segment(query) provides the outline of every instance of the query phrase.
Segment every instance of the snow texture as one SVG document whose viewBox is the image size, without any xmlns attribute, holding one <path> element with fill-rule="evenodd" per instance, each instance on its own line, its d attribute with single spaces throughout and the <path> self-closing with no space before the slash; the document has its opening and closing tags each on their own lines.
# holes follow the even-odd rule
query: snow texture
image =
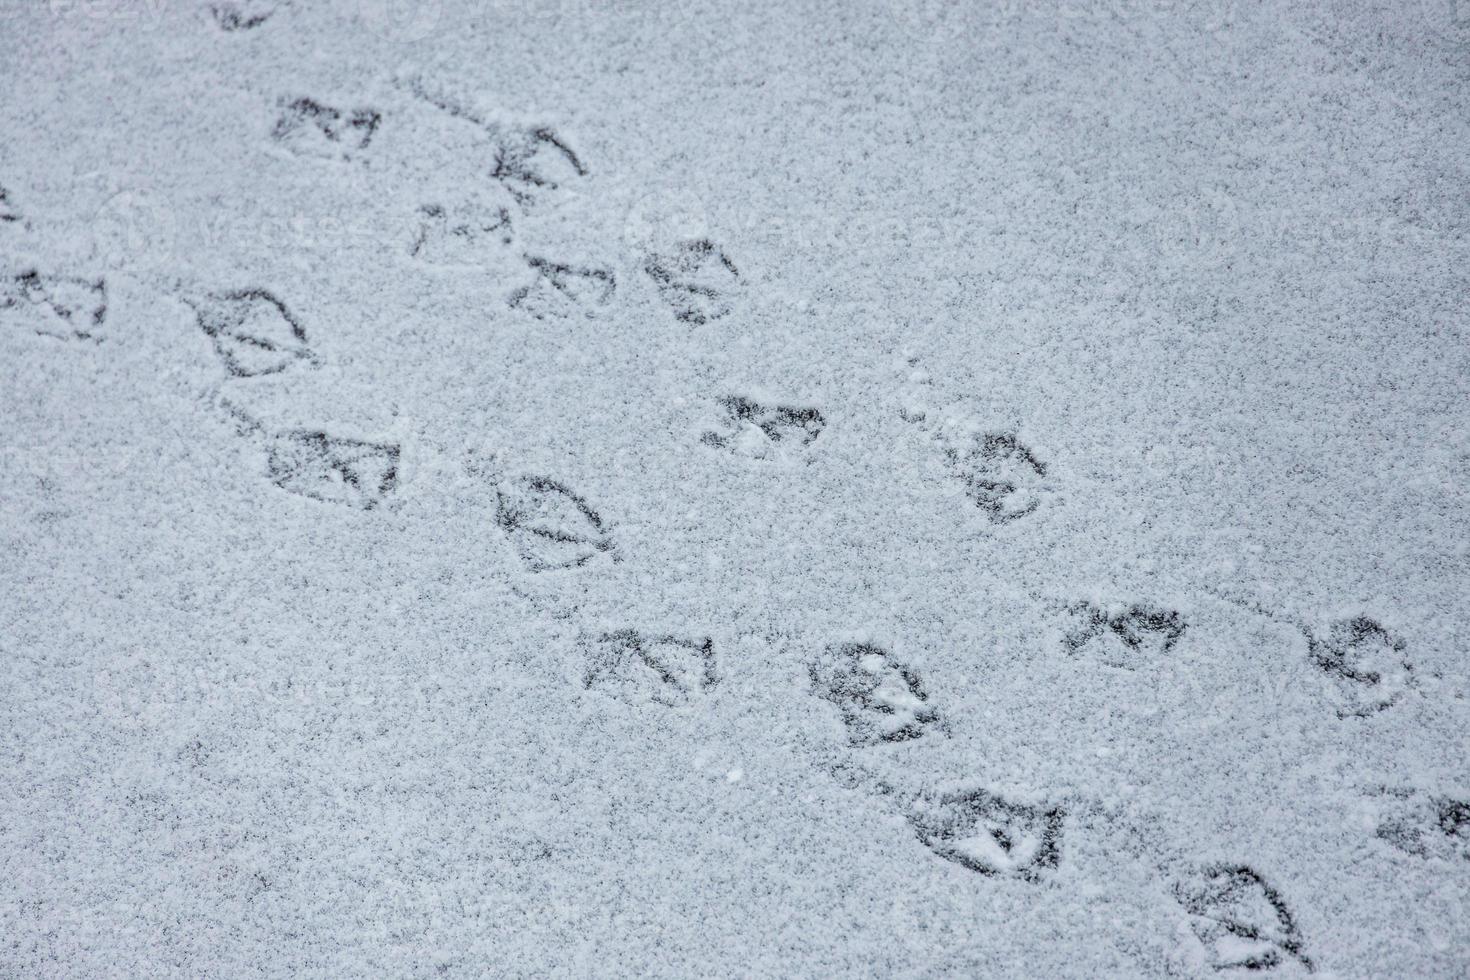
<svg viewBox="0 0 1470 980">
<path fill-rule="evenodd" d="M 1466 977 L 1470 967 L 1470 11 L 1462 1 L 805 0 L 760 5 L 714 0 L 0 0 L 0 977 L 656 976 Z"/>
</svg>

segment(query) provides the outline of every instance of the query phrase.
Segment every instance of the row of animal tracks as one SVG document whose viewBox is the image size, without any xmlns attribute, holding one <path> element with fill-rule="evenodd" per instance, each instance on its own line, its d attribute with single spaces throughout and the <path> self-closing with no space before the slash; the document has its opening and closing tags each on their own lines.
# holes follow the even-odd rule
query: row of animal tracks
<svg viewBox="0 0 1470 980">
<path fill-rule="evenodd" d="M 962 873 L 1038 886 L 1066 870 L 1072 838 L 1096 801 L 1047 795 L 1047 786 L 1024 798 L 954 772 L 955 788 L 907 785 L 889 756 L 944 743 L 970 724 L 918 670 L 882 643 L 831 638 L 802 651 L 808 696 L 819 706 L 857 794 L 901 818 L 915 852 Z M 424 200 L 404 219 L 403 254 L 410 262 L 468 267 L 511 249 L 522 278 L 504 297 L 499 316 L 578 322 L 625 300 L 618 270 L 560 254 L 524 237 L 524 218 L 575 186 L 596 180 L 596 165 L 558 127 L 501 121 L 412 83 L 401 86 L 424 111 L 446 114 L 479 129 L 487 152 L 482 186 L 463 200 Z M 229 389 L 264 378 L 319 371 L 328 362 L 317 327 L 296 313 L 292 298 L 266 283 L 214 283 L 180 296 L 218 364 L 221 395 L 236 431 L 260 460 L 260 492 L 301 497 L 326 513 L 393 509 L 403 489 L 404 446 L 320 426 L 279 428 L 234 406 Z M 1158 862 L 1153 871 L 1214 968 L 1315 970 L 1318 961 L 1298 922 L 1297 903 L 1311 900 L 1254 863 L 1193 861 L 1186 857 Z M 1318 624 L 1246 597 L 1226 596 L 1234 607 L 1300 640 L 1299 675 L 1325 720 L 1345 726 L 1403 707 L 1422 684 L 1412 647 L 1386 624 L 1361 613 Z M 513 473 L 464 464 L 478 479 L 517 576 L 590 576 L 630 557 L 595 489 L 571 485 L 551 472 Z M 711 635 L 632 622 L 617 630 L 588 629 L 581 637 L 583 689 L 635 712 L 691 712 L 712 698 L 739 697 L 732 664 Z M 1040 520 L 1069 474 L 1021 432 L 1001 427 L 952 432 L 928 412 L 899 408 L 916 451 L 933 459 L 976 527 L 993 531 Z M 819 449 L 842 420 L 819 404 L 730 391 L 710 394 L 707 427 L 688 438 L 711 466 L 820 467 Z M 1057 655 L 1085 671 L 1150 671 L 1199 637 L 1189 612 L 1139 595 L 1109 607 L 1089 600 L 1059 603 Z M 697 330 L 738 319 L 752 292 L 736 245 L 700 238 L 657 243 L 632 262 L 675 329 Z M 7 270 L 0 282 L 0 324 L 58 346 L 107 343 L 112 333 L 106 276 L 29 267 Z M 275 123 L 260 139 L 276 151 L 348 166 L 375 151 L 397 121 L 388 110 L 293 93 L 274 104 Z M 1409 860 L 1470 862 L 1470 800 L 1386 785 L 1370 791 L 1387 815 L 1367 835 Z M 274 9 L 266 3 L 227 3 L 213 8 L 221 32 L 268 30 Z M 8 227 L 32 222 L 17 189 L 0 185 L 0 245 Z"/>
</svg>

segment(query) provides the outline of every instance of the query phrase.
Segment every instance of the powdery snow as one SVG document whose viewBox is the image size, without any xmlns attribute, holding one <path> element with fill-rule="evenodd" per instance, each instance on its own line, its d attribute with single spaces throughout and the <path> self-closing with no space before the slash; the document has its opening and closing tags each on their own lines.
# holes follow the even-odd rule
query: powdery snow
<svg viewBox="0 0 1470 980">
<path fill-rule="evenodd" d="M 1467 342 L 1467 18 L 1451 3 L 808 2 L 56 0 L 0 5 L 0 535 L 0 974 L 19 976 L 1222 976 L 1463 976 L 1470 971 L 1470 346 Z"/>
</svg>

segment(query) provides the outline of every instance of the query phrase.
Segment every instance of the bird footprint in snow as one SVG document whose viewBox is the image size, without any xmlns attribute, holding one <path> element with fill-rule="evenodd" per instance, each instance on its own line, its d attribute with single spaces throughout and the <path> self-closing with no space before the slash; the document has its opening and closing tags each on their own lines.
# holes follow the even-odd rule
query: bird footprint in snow
<svg viewBox="0 0 1470 980">
<path fill-rule="evenodd" d="M 932 704 L 916 672 L 896 660 L 887 650 L 875 644 L 850 642 L 830 645 L 808 667 L 815 694 L 839 707 L 852 746 L 865 746 L 914 740 L 942 730 L 938 711 Z"/>
<path fill-rule="evenodd" d="M 107 318 L 107 288 L 105 280 L 42 274 L 34 269 L 0 280 L 0 314 L 6 319 L 28 327 L 36 333 L 61 339 L 78 339 L 99 340 Z"/>
<path fill-rule="evenodd" d="M 526 566 L 534 572 L 580 567 L 600 555 L 613 552 L 613 544 L 602 517 L 584 498 L 560 482 L 545 477 L 531 476 L 503 481 L 497 489 L 497 523 L 513 543 Z"/>
<path fill-rule="evenodd" d="M 645 260 L 644 271 L 653 281 L 661 297 L 681 322 L 702 325 L 731 313 L 734 293 L 743 285 L 743 278 L 735 265 L 718 246 L 706 239 L 683 242 L 672 252 L 651 255 Z"/>
<path fill-rule="evenodd" d="M 583 685 L 632 704 L 651 702 L 673 707 L 688 705 L 709 692 L 718 682 L 715 653 L 712 640 L 706 637 L 683 637 L 671 635 L 646 635 L 631 628 L 601 635 L 590 644 Z"/>
<path fill-rule="evenodd" d="M 249 378 L 281 373 L 295 365 L 314 365 L 319 362 L 308 344 L 304 328 L 279 299 L 265 290 L 246 289 L 215 294 L 189 302 L 195 311 L 198 325 L 211 340 L 218 356 L 232 378 Z"/>
<path fill-rule="evenodd" d="M 787 456 L 810 447 L 825 430 L 826 421 L 821 411 L 815 407 L 764 403 L 751 397 L 732 395 L 718 400 L 724 416 L 722 431 L 707 431 L 701 438 L 703 444 L 739 455 L 759 459 Z"/>
<path fill-rule="evenodd" d="M 1175 885 L 1175 897 L 1189 916 L 1191 928 L 1205 949 L 1209 964 L 1215 970 L 1269 970 L 1294 960 L 1310 972 L 1314 966 L 1303 950 L 1303 941 L 1291 912 L 1281 894 L 1249 866 L 1217 864 L 1197 869 Z"/>
</svg>

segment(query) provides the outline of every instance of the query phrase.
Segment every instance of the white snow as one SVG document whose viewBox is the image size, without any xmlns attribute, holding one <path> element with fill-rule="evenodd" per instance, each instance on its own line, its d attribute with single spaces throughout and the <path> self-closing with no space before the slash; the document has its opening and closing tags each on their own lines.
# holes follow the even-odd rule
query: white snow
<svg viewBox="0 0 1470 980">
<path fill-rule="evenodd" d="M 1278 975 L 1462 977 L 1470 970 L 1470 206 L 1470 21 L 1454 3 L 1104 2 L 462 0 L 0 0 L 0 976 L 1218 976 L 1250 960 Z"/>
</svg>

